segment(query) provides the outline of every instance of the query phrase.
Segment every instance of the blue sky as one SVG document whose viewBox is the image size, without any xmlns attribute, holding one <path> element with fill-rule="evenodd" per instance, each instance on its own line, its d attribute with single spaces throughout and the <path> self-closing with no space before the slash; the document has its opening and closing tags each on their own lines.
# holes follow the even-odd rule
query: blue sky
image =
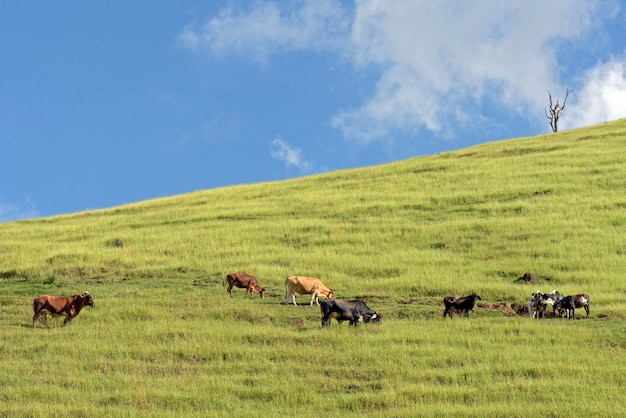
<svg viewBox="0 0 626 418">
<path fill-rule="evenodd" d="M 373 165 L 470 146 L 474 144 L 549 132 L 545 111 L 548 90 L 561 101 L 567 88 L 572 91 L 560 123 L 561 131 L 626 117 L 626 4 L 617 0 L 494 0 L 454 1 L 408 0 L 192 1 L 38 1 L 0 2 L 0 222 L 90 210 L 224 186 L 280 180 L 342 169 Z"/>
</svg>

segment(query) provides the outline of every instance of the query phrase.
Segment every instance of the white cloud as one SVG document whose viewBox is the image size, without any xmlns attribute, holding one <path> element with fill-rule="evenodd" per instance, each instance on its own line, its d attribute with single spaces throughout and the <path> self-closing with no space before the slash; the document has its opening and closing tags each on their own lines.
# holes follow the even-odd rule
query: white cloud
<svg viewBox="0 0 626 418">
<path fill-rule="evenodd" d="M 534 119 L 542 117 L 546 87 L 560 83 L 556 47 L 560 42 L 577 39 L 592 28 L 592 18 L 600 3 L 582 0 L 542 2 L 536 1 L 505 1 L 489 0 L 454 3 L 454 7 L 447 7 L 448 2 L 363 0 L 359 2 L 352 32 L 352 45 L 355 62 L 364 67 L 375 65 L 384 69 L 371 97 L 359 107 L 339 112 L 332 123 L 349 137 L 367 141 L 399 131 L 410 135 L 423 128 L 444 134 L 448 126 L 467 119 L 467 113 L 479 114 L 486 100 Z"/>
<path fill-rule="evenodd" d="M 613 59 L 608 62 L 599 64 L 585 74 L 583 85 L 580 91 L 572 94 L 576 99 L 571 106 L 566 106 L 560 121 L 563 129 L 582 127 L 626 117 L 626 56 L 619 59 Z"/>
<path fill-rule="evenodd" d="M 312 172 L 312 166 L 303 158 L 301 150 L 293 147 L 288 143 L 278 136 L 271 143 L 271 156 L 276 159 L 283 162 L 288 166 L 292 166 L 297 168 L 304 173 Z"/>
<path fill-rule="evenodd" d="M 347 33 L 349 21 L 345 18 L 343 9 L 337 2 L 330 0 L 308 0 L 297 3 L 289 2 L 279 3 L 266 2 L 256 3 L 254 7 L 248 10 L 237 9 L 232 6 L 222 10 L 217 16 L 209 20 L 198 29 L 193 25 L 188 26 L 179 36 L 180 41 L 188 48 L 196 50 L 206 50 L 213 54 L 220 56 L 231 54 L 251 57 L 260 62 L 265 62 L 272 53 L 299 50 L 321 50 L 329 48 L 336 48 L 338 42 L 342 41 L 342 33 Z"/>
<path fill-rule="evenodd" d="M 350 59 L 359 70 L 379 75 L 368 98 L 351 108 L 338 110 L 332 118 L 332 125 L 341 131 L 346 138 L 367 141 L 388 137 L 398 133 L 413 135 L 424 129 L 446 137 L 459 126 L 468 127 L 474 120 L 481 124 L 495 112 L 512 113 L 542 127 L 545 123 L 546 89 L 563 90 L 561 76 L 564 70 L 559 64 L 560 52 L 581 47 L 606 19 L 615 16 L 617 6 L 613 0 L 556 0 L 548 2 L 536 0 L 477 0 L 460 2 L 423 0 L 355 0 L 354 7 L 345 7 L 346 3 L 332 0 L 306 0 L 293 2 L 261 2 L 246 10 L 227 8 L 200 27 L 190 26 L 179 36 L 184 45 L 191 49 L 207 51 L 216 56 L 234 54 L 265 62 L 272 54 L 303 50 L 330 50 Z"/>
</svg>

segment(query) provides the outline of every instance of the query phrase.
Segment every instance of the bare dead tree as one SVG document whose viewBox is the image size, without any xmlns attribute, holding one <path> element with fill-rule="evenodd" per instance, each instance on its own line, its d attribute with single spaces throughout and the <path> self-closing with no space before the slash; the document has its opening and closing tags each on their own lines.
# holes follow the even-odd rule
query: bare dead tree
<svg viewBox="0 0 626 418">
<path fill-rule="evenodd" d="M 566 102 L 571 91 L 567 88 L 565 97 L 563 103 L 559 104 L 558 98 L 554 105 L 551 94 L 548 90 L 549 100 L 549 113 L 547 108 L 543 110 L 550 123 L 551 128 L 554 133 L 558 132 L 558 122 L 562 112 L 565 108 Z"/>
</svg>

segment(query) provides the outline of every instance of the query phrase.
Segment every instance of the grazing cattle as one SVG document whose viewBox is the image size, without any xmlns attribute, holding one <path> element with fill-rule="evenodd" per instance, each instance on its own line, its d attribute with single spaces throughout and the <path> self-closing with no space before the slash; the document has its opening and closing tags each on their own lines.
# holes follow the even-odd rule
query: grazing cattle
<svg viewBox="0 0 626 418">
<path fill-rule="evenodd" d="M 76 295 L 67 297 L 46 295 L 40 296 L 34 299 L 33 304 L 34 313 L 33 320 L 33 327 L 35 327 L 38 319 L 47 326 L 47 315 L 58 316 L 65 316 L 64 325 L 69 322 L 78 315 L 82 308 L 87 305 L 94 307 L 95 305 L 92 297 L 89 292 L 85 292 L 81 295 Z"/>
<path fill-rule="evenodd" d="M 563 311 L 565 311 L 567 319 L 575 319 L 575 309 L 583 307 L 586 312 L 586 318 L 590 318 L 590 306 L 589 308 L 590 300 L 589 295 L 585 294 L 579 294 L 575 295 L 567 296 L 560 300 L 554 303 L 554 308 L 559 311 L 560 315 L 563 316 Z"/>
<path fill-rule="evenodd" d="M 332 298 L 333 290 L 324 285 L 319 279 L 307 277 L 295 276 L 290 276 L 285 280 L 286 292 L 286 303 L 289 304 L 289 298 L 291 297 L 294 305 L 298 306 L 295 299 L 296 292 L 301 295 L 306 294 L 312 294 L 310 304 L 312 307 L 314 300 L 319 307 L 319 295 L 325 296 L 329 299 Z"/>
<path fill-rule="evenodd" d="M 246 288 L 246 293 L 244 297 L 250 294 L 251 300 L 253 297 L 253 292 L 259 293 L 261 298 L 264 298 L 265 294 L 265 289 L 260 286 L 256 277 L 249 275 L 241 273 L 231 273 L 226 276 L 226 279 L 228 286 L 227 292 L 231 298 L 232 296 L 232 291 L 233 287 Z"/>
<path fill-rule="evenodd" d="M 556 290 L 552 290 L 552 293 L 543 294 L 538 290 L 532 294 L 530 299 L 528 301 L 529 314 L 531 318 L 545 318 L 546 309 L 548 304 L 553 306 L 553 315 L 556 311 L 555 302 L 563 299 L 563 295 Z"/>
<path fill-rule="evenodd" d="M 532 319 L 539 318 L 544 318 L 545 316 L 546 305 L 544 303 L 543 298 L 543 294 L 538 290 L 532 294 L 530 299 L 528 301 L 528 306 L 529 314 Z"/>
<path fill-rule="evenodd" d="M 358 326 L 359 322 L 363 322 L 367 323 L 372 322 L 381 324 L 382 320 L 381 315 L 371 309 L 363 302 L 359 300 L 354 300 L 348 301 L 340 299 L 328 299 L 321 302 L 322 323 L 322 327 L 329 327 L 332 318 L 336 319 L 339 323 L 343 321 L 349 321 L 350 325 Z"/>
<path fill-rule="evenodd" d="M 553 313 L 554 313 L 556 317 L 556 309 L 554 305 L 555 303 L 556 302 L 561 300 L 565 297 L 556 290 L 552 290 L 552 292 L 547 294 L 543 294 L 542 296 L 542 300 L 545 306 L 546 305 L 552 305 L 553 309 Z"/>
<path fill-rule="evenodd" d="M 452 311 L 459 311 L 465 312 L 465 316 L 469 318 L 470 312 L 473 310 L 476 300 L 482 300 L 482 298 L 474 292 L 473 294 L 464 297 L 460 297 L 455 299 L 454 296 L 446 296 L 444 299 L 445 310 L 443 316 L 445 320 L 446 314 L 452 319 Z"/>
</svg>

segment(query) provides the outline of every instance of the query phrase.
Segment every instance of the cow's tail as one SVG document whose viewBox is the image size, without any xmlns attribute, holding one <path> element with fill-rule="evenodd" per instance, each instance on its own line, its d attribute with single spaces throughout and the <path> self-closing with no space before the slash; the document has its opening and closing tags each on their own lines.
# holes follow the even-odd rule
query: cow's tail
<svg viewBox="0 0 626 418">
<path fill-rule="evenodd" d="M 288 279 L 292 276 L 288 276 L 285 280 L 285 289 L 286 293 L 285 294 L 285 300 L 288 305 L 289 302 L 289 297 L 291 296 L 290 285 L 289 287 L 290 280 Z"/>
</svg>

